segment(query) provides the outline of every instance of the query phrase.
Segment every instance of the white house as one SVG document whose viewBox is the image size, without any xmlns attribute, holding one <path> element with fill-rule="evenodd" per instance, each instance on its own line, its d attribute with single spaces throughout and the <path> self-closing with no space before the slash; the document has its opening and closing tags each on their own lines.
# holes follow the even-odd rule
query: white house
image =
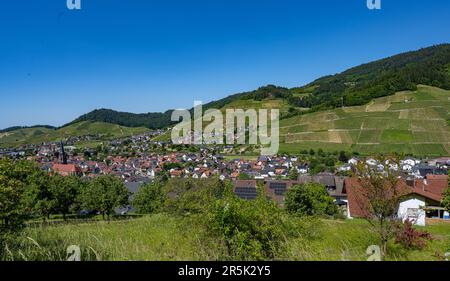
<svg viewBox="0 0 450 281">
<path fill-rule="evenodd" d="M 426 222 L 426 214 L 425 209 L 426 205 L 425 198 L 416 194 L 412 194 L 407 197 L 405 197 L 399 205 L 398 212 L 398 216 L 404 223 L 407 219 L 416 224 L 414 225 L 425 226 Z"/>
<path fill-rule="evenodd" d="M 416 179 L 408 179 L 405 181 L 399 181 L 398 188 L 405 191 L 405 195 L 401 197 L 398 207 L 396 211 L 397 218 L 403 221 L 410 220 L 416 225 L 425 226 L 427 218 L 440 219 L 445 219 L 444 208 L 440 207 L 442 199 L 442 190 L 447 187 L 447 180 L 430 178 L 426 180 Z M 357 178 L 346 178 L 344 183 L 348 198 L 348 218 L 363 218 L 369 215 L 367 212 L 369 210 L 368 199 L 363 197 L 360 192 L 361 185 Z"/>
<path fill-rule="evenodd" d="M 348 159 L 348 164 L 352 165 L 353 166 L 357 165 L 359 161 L 357 158 L 354 157 L 352 158 L 349 160 Z"/>
</svg>

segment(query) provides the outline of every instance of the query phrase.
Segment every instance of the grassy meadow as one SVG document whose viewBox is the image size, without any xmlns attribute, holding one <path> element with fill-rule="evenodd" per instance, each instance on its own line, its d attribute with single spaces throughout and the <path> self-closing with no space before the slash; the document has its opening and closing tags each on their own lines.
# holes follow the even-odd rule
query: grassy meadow
<svg viewBox="0 0 450 281">
<path fill-rule="evenodd" d="M 29 226 L 23 235 L 23 241 L 19 251 L 10 254 L 10 259 L 21 260 L 64 260 L 66 256 L 66 248 L 71 245 L 80 245 L 83 260 L 130 261 L 134 260 L 153 261 L 220 260 L 227 259 L 224 255 L 224 246 L 214 239 L 209 238 L 201 217 L 190 216 L 180 217 L 164 214 L 158 214 L 129 220 L 81 223 L 72 223 L 51 226 L 47 225 Z M 298 229 L 293 229 L 300 234 L 294 238 L 288 238 L 285 242 L 286 250 L 275 259 L 280 260 L 317 261 L 325 260 L 340 261 L 363 261 L 367 259 L 366 250 L 369 245 L 377 244 L 377 240 L 373 233 L 368 231 L 368 224 L 362 220 L 312 220 L 292 217 L 293 220 L 299 220 Z M 396 261 L 401 260 L 440 260 L 445 252 L 450 252 L 450 223 L 439 223 L 422 228 L 432 234 L 433 239 L 424 250 L 417 250 L 407 251 L 392 242 L 388 245 L 390 253 L 388 260 Z"/>
</svg>

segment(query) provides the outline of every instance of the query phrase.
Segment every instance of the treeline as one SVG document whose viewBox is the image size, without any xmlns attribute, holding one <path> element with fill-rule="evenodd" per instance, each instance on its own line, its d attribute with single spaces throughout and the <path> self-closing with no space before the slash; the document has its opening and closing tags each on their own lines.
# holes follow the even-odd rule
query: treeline
<svg viewBox="0 0 450 281">
<path fill-rule="evenodd" d="M 151 129 L 158 129 L 166 127 L 175 123 L 171 121 L 172 110 L 167 111 L 163 113 L 149 113 L 137 114 L 124 112 L 120 112 L 108 109 L 98 109 L 86 114 L 81 116 L 70 123 L 63 126 L 64 127 L 80 122 L 85 121 L 89 121 L 110 123 L 128 127 L 145 127 Z"/>
<path fill-rule="evenodd" d="M 110 175 L 99 176 L 91 180 L 86 180 L 76 176 L 64 177 L 58 174 L 51 174 L 40 169 L 34 162 L 23 160 L 12 160 L 6 159 L 0 159 L 0 229 L 3 233 L 20 229 L 25 221 L 34 218 L 49 219 L 51 215 L 62 215 L 65 220 L 68 214 L 76 214 L 83 210 L 99 212 L 105 218 L 113 214 L 115 208 L 128 205 L 129 192 L 120 179 Z"/>
<path fill-rule="evenodd" d="M 166 213 L 175 216 L 193 218 L 194 227 L 202 229 L 203 236 L 202 241 L 220 241 L 221 255 L 218 259 L 233 260 L 263 260 L 274 259 L 286 246 L 286 238 L 301 234 L 292 229 L 304 229 L 295 224 L 299 221 L 289 219 L 289 216 L 338 216 L 338 209 L 324 187 L 316 184 L 303 185 L 292 188 L 287 195 L 286 209 L 279 208 L 275 202 L 265 196 L 261 185 L 258 189 L 260 194 L 256 200 L 243 200 L 234 195 L 231 181 L 221 181 L 218 177 L 209 179 L 179 179 L 157 180 L 142 186 L 138 192 L 132 196 L 131 203 L 137 213 L 144 214 Z M 27 220 L 45 220 L 55 215 L 77 214 L 81 211 L 95 214 L 100 212 L 105 218 L 113 214 L 115 208 L 129 205 L 130 195 L 121 180 L 113 176 L 100 176 L 88 181 L 77 177 L 65 177 L 50 174 L 39 169 L 33 162 L 2 159 L 0 163 L 0 261 L 5 253 L 5 249 L 17 251 L 20 247 L 20 241 L 24 238 L 21 234 Z"/>
</svg>

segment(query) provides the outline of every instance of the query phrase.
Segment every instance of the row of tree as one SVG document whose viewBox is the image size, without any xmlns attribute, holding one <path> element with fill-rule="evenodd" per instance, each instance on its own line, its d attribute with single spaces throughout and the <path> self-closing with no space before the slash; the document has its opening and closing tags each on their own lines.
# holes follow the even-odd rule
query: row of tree
<svg viewBox="0 0 450 281">
<path fill-rule="evenodd" d="M 50 218 L 51 214 L 62 215 L 65 220 L 67 215 L 82 210 L 94 210 L 99 212 L 104 216 L 110 216 L 116 207 L 128 205 L 129 192 L 120 179 L 110 175 L 99 176 L 89 181 L 75 176 L 64 177 L 58 174 L 51 174 L 40 169 L 35 163 L 24 160 L 18 160 L 0 159 L 0 212 L 1 228 L 8 229 L 21 224 L 25 218 L 35 217 Z"/>
</svg>

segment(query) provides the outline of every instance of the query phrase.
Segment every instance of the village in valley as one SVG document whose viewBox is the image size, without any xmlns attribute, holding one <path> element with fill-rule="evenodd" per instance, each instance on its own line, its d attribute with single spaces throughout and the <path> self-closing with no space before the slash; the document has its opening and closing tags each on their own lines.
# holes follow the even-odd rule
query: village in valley
<svg viewBox="0 0 450 281">
<path fill-rule="evenodd" d="M 144 267 L 164 271 L 164 277 L 274 277 L 285 271 L 301 277 L 305 274 L 295 262 L 285 268 L 283 262 L 326 261 L 450 261 L 450 44 L 448 34 L 450 2 L 404 1 L 363 0 L 357 1 L 187 1 L 95 1 L 5 1 L 0 12 L 1 34 L 5 42 L 0 45 L 0 93 L 2 105 L 0 112 L 0 264 L 5 261 L 131 261 L 184 262 L 179 266 L 142 263 Z M 227 262 L 263 262 L 252 275 L 245 265 L 227 266 Z M 324 267 L 347 277 L 340 264 L 335 268 L 320 265 L 314 274 L 322 276 Z M 215 271 L 221 266 L 206 262 L 222 262 L 226 272 Z M 429 269 L 406 265 L 404 271 Z M 130 271 L 114 268 L 127 276 Z"/>
<path fill-rule="evenodd" d="M 245 200 L 255 200 L 258 195 L 258 187 L 262 187 L 265 195 L 283 208 L 286 193 L 292 186 L 310 183 L 320 184 L 327 191 L 346 218 L 364 217 L 363 207 L 356 197 L 359 182 L 353 175 L 357 165 L 363 163 L 381 171 L 386 164 L 401 175 L 397 185 L 404 187 L 407 191 L 398 208 L 398 215 L 405 219 L 413 220 L 415 224 L 425 226 L 427 221 L 442 221 L 449 220 L 449 212 L 440 205 L 448 185 L 448 173 L 450 169 L 450 157 L 420 159 L 409 156 L 397 156 L 399 163 L 383 163 L 376 157 L 361 156 L 357 153 L 338 152 L 326 153 L 321 150 L 300 151 L 299 155 L 284 155 L 272 156 L 248 155 L 242 147 L 205 145 L 180 146 L 168 141 L 156 141 L 157 137 L 165 134 L 166 130 L 158 130 L 142 134 L 98 143 L 95 147 L 80 147 L 78 143 L 96 140 L 96 136 L 73 137 L 63 142 L 23 145 L 17 148 L 0 148 L 0 157 L 31 160 L 37 162 L 42 170 L 64 176 L 77 176 L 89 179 L 102 175 L 114 175 L 122 180 L 132 196 L 137 193 L 142 185 L 158 179 L 181 178 L 201 179 L 218 178 L 222 181 L 227 180 L 232 181 L 234 194 Z M 132 213 L 134 209 L 132 205 L 116 209 L 117 216 Z"/>
</svg>

